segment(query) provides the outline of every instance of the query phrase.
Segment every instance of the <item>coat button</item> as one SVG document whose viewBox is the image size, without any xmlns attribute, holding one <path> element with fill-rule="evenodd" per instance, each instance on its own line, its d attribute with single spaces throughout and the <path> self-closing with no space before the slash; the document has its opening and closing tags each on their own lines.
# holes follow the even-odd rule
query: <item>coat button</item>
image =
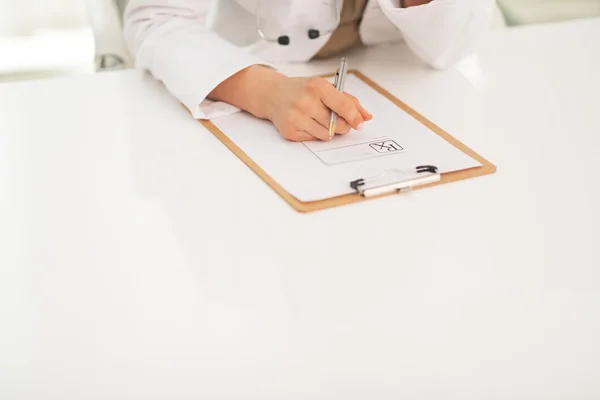
<svg viewBox="0 0 600 400">
<path fill-rule="evenodd" d="M 290 40 L 289 36 L 285 35 L 284 36 L 280 36 L 277 40 L 277 42 L 281 45 L 286 46 L 290 44 Z"/>
<path fill-rule="evenodd" d="M 311 39 L 316 39 L 320 37 L 320 31 L 315 29 L 310 29 L 308 32 L 308 37 Z"/>
</svg>

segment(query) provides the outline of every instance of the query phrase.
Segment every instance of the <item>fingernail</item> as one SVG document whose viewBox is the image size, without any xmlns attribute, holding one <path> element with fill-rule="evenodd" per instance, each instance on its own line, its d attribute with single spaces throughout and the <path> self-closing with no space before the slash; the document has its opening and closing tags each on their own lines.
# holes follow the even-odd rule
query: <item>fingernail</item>
<svg viewBox="0 0 600 400">
<path fill-rule="evenodd" d="M 362 122 L 357 126 L 356 130 L 361 131 L 362 131 L 364 127 L 364 123 Z"/>
</svg>

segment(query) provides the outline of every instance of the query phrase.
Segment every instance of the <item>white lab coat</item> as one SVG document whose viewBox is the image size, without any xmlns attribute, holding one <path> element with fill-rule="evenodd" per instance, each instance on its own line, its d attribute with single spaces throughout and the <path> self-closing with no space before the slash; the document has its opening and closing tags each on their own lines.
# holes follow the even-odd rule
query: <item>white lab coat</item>
<svg viewBox="0 0 600 400">
<path fill-rule="evenodd" d="M 213 102 L 205 97 L 220 83 L 247 66 L 256 64 L 271 65 L 275 63 L 309 61 L 329 39 L 330 34 L 325 34 L 317 39 L 310 39 L 306 32 L 313 24 L 317 29 L 324 15 L 331 15 L 331 2 L 341 0 L 292 0 L 294 13 L 300 17 L 285 21 L 286 32 L 291 40 L 288 46 L 263 40 L 258 36 L 256 18 L 257 0 L 130 0 L 125 15 L 125 36 L 138 68 L 150 71 L 155 78 L 161 80 L 172 94 L 199 119 L 208 119 L 239 111 L 235 106 L 221 102 Z M 362 42 L 366 45 L 374 45 L 404 39 L 414 54 L 432 67 L 442 69 L 453 65 L 471 51 L 476 42 L 490 27 L 493 16 L 494 0 L 433 0 L 430 4 L 403 9 L 398 7 L 398 0 L 369 0 L 359 30 Z"/>
</svg>

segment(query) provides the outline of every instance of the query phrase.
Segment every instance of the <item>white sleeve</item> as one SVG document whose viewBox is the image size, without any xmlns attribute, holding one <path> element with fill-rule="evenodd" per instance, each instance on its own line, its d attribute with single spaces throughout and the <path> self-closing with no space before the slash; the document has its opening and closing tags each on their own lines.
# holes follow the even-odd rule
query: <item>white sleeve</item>
<svg viewBox="0 0 600 400">
<path fill-rule="evenodd" d="M 401 32 L 409 48 L 419 57 L 432 67 L 440 69 L 451 67 L 474 50 L 476 44 L 490 29 L 493 19 L 495 0 L 434 0 L 424 5 L 406 8 L 398 8 L 398 0 L 378 0 L 380 6 L 387 17 Z"/>
<path fill-rule="evenodd" d="M 198 119 L 208 119 L 239 111 L 239 109 L 227 103 L 210 101 L 207 97 L 210 92 L 223 81 L 246 67 L 256 64 L 268 64 L 228 42 L 206 28 L 206 18 L 213 0 L 130 0 L 125 13 L 125 39 L 135 59 L 136 67 L 149 71 L 157 79 L 163 82 L 169 91 Z"/>
</svg>

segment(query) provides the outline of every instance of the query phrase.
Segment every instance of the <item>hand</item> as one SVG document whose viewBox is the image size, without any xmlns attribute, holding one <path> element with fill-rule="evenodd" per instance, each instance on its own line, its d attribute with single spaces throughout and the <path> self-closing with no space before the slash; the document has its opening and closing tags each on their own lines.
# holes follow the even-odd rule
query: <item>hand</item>
<svg viewBox="0 0 600 400">
<path fill-rule="evenodd" d="M 284 138 L 294 141 L 321 140 L 325 141 L 330 140 L 329 133 L 329 123 L 332 109 L 338 116 L 335 134 L 346 134 L 353 128 L 359 130 L 363 128 L 364 122 L 372 119 L 372 115 L 365 109 L 355 97 L 347 93 L 336 90 L 334 86 L 324 78 L 296 78 L 282 77 L 276 84 L 267 100 L 266 115 L 274 124 Z"/>
<path fill-rule="evenodd" d="M 271 69 L 258 65 L 253 65 L 232 76 L 217 86 L 209 95 L 211 99 L 230 103 L 260 118 L 271 120 L 284 138 L 295 141 L 314 140 L 329 140 L 329 122 L 332 109 L 338 114 L 336 134 L 345 134 L 352 128 L 361 129 L 364 122 L 372 119 L 372 115 L 362 107 L 357 99 L 349 94 L 337 91 L 333 85 L 323 78 L 289 78 Z"/>
</svg>

